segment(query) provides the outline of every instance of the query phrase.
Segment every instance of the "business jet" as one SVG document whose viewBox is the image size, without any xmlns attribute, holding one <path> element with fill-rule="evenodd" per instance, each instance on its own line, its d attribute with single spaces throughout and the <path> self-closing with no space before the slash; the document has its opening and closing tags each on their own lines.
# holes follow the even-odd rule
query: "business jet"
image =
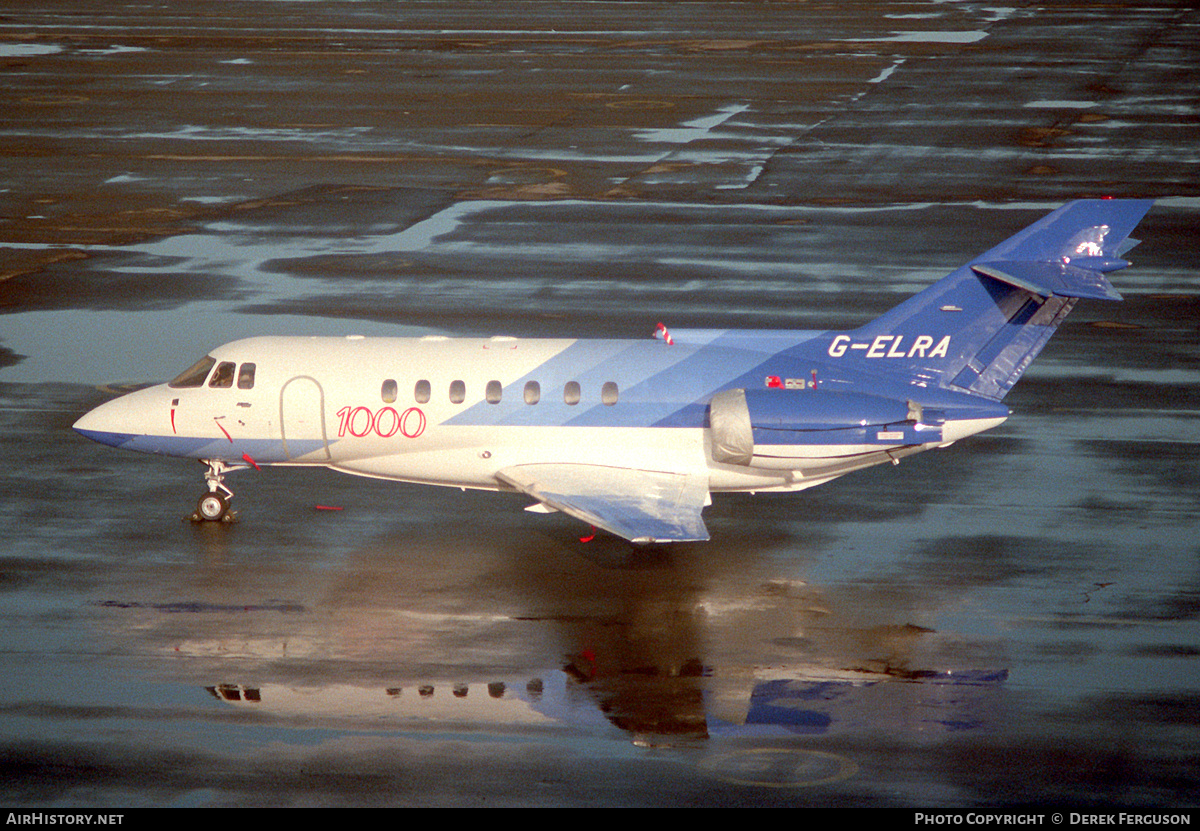
<svg viewBox="0 0 1200 831">
<path fill-rule="evenodd" d="M 171 381 L 105 403 L 80 418 L 73 427 L 89 439 L 123 449 L 197 459 L 206 464 L 206 489 L 192 517 L 199 522 L 231 519 L 227 472 L 265 465 L 323 467 L 353 475 L 461 488 L 522 492 L 535 500 L 528 511 L 560 511 L 635 543 L 707 540 L 702 511 L 716 492 L 800 492 L 854 471 L 950 444 L 1006 421 L 1011 411 L 1001 402 L 1079 299 L 1121 300 L 1105 275 L 1131 264 L 1121 257 L 1138 242 L 1129 236 L 1153 201 L 1104 199 L 1070 202 L 869 323 L 853 331 L 670 330 L 662 324 L 643 340 L 476 338 L 256 337 L 221 345 Z"/>
</svg>

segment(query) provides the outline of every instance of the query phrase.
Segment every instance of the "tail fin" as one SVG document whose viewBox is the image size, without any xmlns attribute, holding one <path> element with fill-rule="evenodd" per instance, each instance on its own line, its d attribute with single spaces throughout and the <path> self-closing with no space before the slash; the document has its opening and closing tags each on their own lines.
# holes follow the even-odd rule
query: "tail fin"
<svg viewBox="0 0 1200 831">
<path fill-rule="evenodd" d="M 1121 300 L 1104 274 L 1130 265 L 1119 257 L 1138 243 L 1128 236 L 1153 204 L 1151 200 L 1080 200 L 1066 205 L 978 257 L 869 324 L 845 336 L 838 349 L 858 349 L 860 358 L 886 357 L 891 371 L 907 365 L 914 381 L 1000 400 L 1022 375 L 1079 298 Z"/>
</svg>

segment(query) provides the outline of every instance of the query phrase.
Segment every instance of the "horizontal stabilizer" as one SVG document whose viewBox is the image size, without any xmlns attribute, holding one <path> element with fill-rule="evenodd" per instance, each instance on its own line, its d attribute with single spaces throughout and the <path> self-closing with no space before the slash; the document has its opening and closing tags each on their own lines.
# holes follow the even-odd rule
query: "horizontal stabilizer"
<svg viewBox="0 0 1200 831">
<path fill-rule="evenodd" d="M 1105 260 L 1097 269 L 1079 267 L 1062 263 L 1048 262 L 1004 261 L 972 264 L 971 268 L 976 273 L 1031 292 L 1043 297 L 1057 296 L 1106 300 L 1118 300 L 1122 299 L 1101 271 L 1124 267 L 1125 262 Z"/>
<path fill-rule="evenodd" d="M 497 472 L 497 478 L 547 505 L 633 542 L 704 541 L 710 537 L 700 515 L 709 495 L 707 476 L 573 463 L 542 463 L 513 466 Z"/>
</svg>

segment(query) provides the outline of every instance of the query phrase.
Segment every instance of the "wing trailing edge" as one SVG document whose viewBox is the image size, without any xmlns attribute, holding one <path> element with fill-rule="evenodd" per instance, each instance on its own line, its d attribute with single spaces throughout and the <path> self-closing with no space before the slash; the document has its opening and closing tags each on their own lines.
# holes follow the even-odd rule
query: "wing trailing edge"
<svg viewBox="0 0 1200 831">
<path fill-rule="evenodd" d="M 548 506 L 636 543 L 702 541 L 710 539 L 700 513 L 709 499 L 708 481 L 706 475 L 643 470 L 576 463 L 536 463 L 505 468 L 496 474 L 497 478 Z"/>
</svg>

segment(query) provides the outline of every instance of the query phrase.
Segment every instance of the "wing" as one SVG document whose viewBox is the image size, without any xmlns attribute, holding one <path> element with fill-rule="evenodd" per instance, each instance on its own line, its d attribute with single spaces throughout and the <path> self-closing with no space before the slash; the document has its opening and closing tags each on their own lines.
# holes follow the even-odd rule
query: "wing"
<svg viewBox="0 0 1200 831">
<path fill-rule="evenodd" d="M 701 541 L 710 539 L 700 514 L 709 496 L 707 477 L 702 475 L 651 471 L 586 464 L 546 464 L 515 465 L 497 472 L 497 478 L 547 505 L 633 542 Z"/>
</svg>

